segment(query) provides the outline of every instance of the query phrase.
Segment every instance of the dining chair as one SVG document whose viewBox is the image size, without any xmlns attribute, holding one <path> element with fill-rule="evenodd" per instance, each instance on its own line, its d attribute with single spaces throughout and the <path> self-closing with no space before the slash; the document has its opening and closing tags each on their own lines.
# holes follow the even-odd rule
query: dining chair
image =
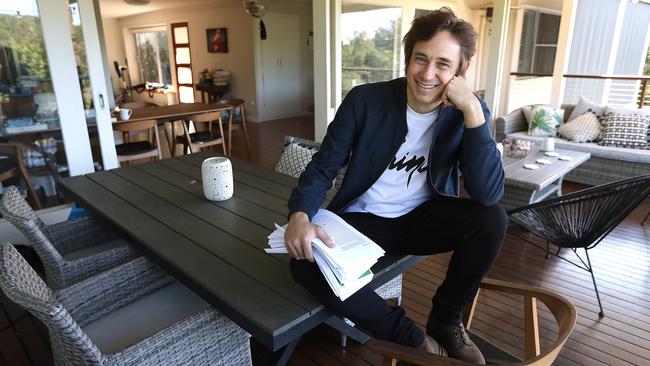
<svg viewBox="0 0 650 366">
<path fill-rule="evenodd" d="M 243 130 L 244 135 L 247 147 L 248 156 L 250 159 L 251 152 L 249 138 L 247 129 L 246 125 L 245 110 L 245 100 L 241 99 L 233 98 L 228 99 L 222 99 L 219 103 L 231 106 L 233 109 L 229 116 L 228 123 L 228 156 L 232 155 L 231 154 L 232 144 L 232 131 Z M 240 120 L 234 120 L 234 111 L 239 109 Z"/>
<path fill-rule="evenodd" d="M 157 120 L 148 120 L 129 122 L 123 122 L 113 123 L 113 130 L 122 133 L 123 143 L 115 146 L 119 163 L 129 162 L 135 160 L 148 158 L 153 159 L 162 159 L 159 134 L 157 124 Z M 145 134 L 146 140 L 130 141 L 135 134 L 140 135 Z"/>
<path fill-rule="evenodd" d="M 183 143 L 183 151 L 189 150 L 190 153 L 194 153 L 202 150 L 202 149 L 221 144 L 224 155 L 226 154 L 226 147 L 222 124 L 223 111 L 212 112 L 192 115 L 189 119 L 193 124 L 195 132 L 190 132 L 189 123 L 182 123 L 184 135 L 178 137 L 180 143 Z M 212 127 L 215 122 L 218 126 L 219 131 L 213 131 Z"/>
<path fill-rule="evenodd" d="M 24 164 L 23 155 L 21 151 L 22 147 L 18 144 L 6 143 L 0 143 L 0 184 L 4 186 L 4 182 L 17 179 L 22 178 L 27 188 L 28 198 L 36 209 L 41 209 L 42 205 L 38 196 L 33 187 L 30 174 Z"/>
<path fill-rule="evenodd" d="M 285 147 L 282 155 L 275 169 L 277 172 L 295 177 L 299 177 L 320 147 L 320 144 L 314 141 L 290 136 L 285 136 Z M 395 277 L 376 289 L 375 292 L 385 300 L 394 299 L 397 305 L 401 305 L 402 285 L 402 273 Z M 345 176 L 346 168 L 344 167 L 339 172 L 333 182 L 332 189 L 337 190 L 339 189 Z M 341 347 L 346 347 L 347 341 L 347 335 L 341 333 Z M 346 318 L 342 318 L 347 324 L 354 326 L 353 322 Z"/>
<path fill-rule="evenodd" d="M 143 101 L 139 102 L 128 102 L 120 103 L 119 107 L 121 108 L 132 109 L 137 109 L 149 107 L 153 107 L 158 106 L 157 104 L 150 102 Z"/>
<path fill-rule="evenodd" d="M 136 251 L 111 228 L 98 222 L 90 217 L 86 216 L 52 225 L 45 225 L 22 197 L 16 187 L 9 186 L 0 199 L 0 212 L 4 218 L 20 231 L 30 242 L 43 264 L 47 282 L 51 287 L 56 289 L 63 288 L 121 264 L 137 257 Z"/>
<path fill-rule="evenodd" d="M 650 174 L 618 181 L 590 188 L 508 211 L 510 219 L 546 241 L 546 257 L 552 254 L 590 273 L 598 302 L 600 318 L 604 316 L 603 310 L 593 270 L 588 251 L 597 245 L 624 219 L 650 195 Z M 570 248 L 577 257 L 579 262 L 560 255 L 560 248 Z M 555 253 L 550 252 L 549 243 L 558 247 Z M 580 248 L 584 249 L 585 259 L 580 256 L 578 252 Z"/>
<path fill-rule="evenodd" d="M 522 365 L 551 366 L 575 327 L 576 319 L 576 307 L 562 295 L 543 288 L 484 278 L 474 301 L 465 313 L 464 323 L 466 329 L 470 329 L 479 294 L 485 291 L 493 291 L 507 294 L 507 296 L 523 296 L 524 320 L 524 343 L 525 359 L 515 364 Z M 435 355 L 418 349 L 397 344 L 373 339 L 366 344 L 371 350 L 383 357 L 383 365 L 394 365 L 399 360 L 411 364 L 425 366 L 433 365 L 450 366 L 472 365 L 470 363 L 455 359 Z M 545 346 L 543 352 L 540 345 L 540 341 L 537 311 L 537 300 L 543 303 L 551 313 L 557 325 L 557 332 L 553 333 L 552 343 Z M 488 364 L 505 364 L 497 360 L 492 362 L 491 355 L 484 352 Z"/>
<path fill-rule="evenodd" d="M 141 257 L 69 287 L 54 291 L 43 282 L 10 242 L 0 246 L 0 287 L 8 298 L 42 321 L 48 329 L 55 364 L 60 365 L 251 365 L 250 335 L 154 264 Z"/>
</svg>

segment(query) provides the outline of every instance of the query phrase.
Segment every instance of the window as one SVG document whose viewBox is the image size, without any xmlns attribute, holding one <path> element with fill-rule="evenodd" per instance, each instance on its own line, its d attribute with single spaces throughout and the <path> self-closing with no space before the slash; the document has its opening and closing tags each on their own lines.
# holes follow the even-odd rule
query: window
<svg viewBox="0 0 650 366">
<path fill-rule="evenodd" d="M 153 83 L 172 84 L 169 60 L 169 49 L 166 28 L 161 28 L 152 28 L 144 30 L 138 30 L 133 32 L 135 41 L 136 51 L 136 58 L 138 65 L 138 71 L 141 83 Z"/>
<path fill-rule="evenodd" d="M 355 85 L 385 80 L 389 80 L 399 76 L 400 56 L 400 48 L 401 8 L 385 8 L 361 9 L 355 4 L 350 4 L 347 12 L 344 5 L 343 14 L 341 15 L 342 51 L 342 94 L 343 98 Z"/>
<path fill-rule="evenodd" d="M 560 16 L 541 12 L 537 10 L 525 10 L 524 13 L 517 71 L 525 73 L 551 73 L 553 72 L 560 22 Z"/>
<path fill-rule="evenodd" d="M 175 23 L 171 24 L 174 55 L 175 55 L 175 66 L 179 97 L 179 103 L 194 103 L 194 91 L 192 74 L 191 55 L 189 39 L 189 31 L 187 22 L 182 23 Z"/>
</svg>

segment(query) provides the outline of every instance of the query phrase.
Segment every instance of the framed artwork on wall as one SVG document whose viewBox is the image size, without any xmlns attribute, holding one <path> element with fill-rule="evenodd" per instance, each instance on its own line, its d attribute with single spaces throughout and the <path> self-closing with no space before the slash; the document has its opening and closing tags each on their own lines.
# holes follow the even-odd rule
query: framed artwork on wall
<svg viewBox="0 0 650 366">
<path fill-rule="evenodd" d="M 213 53 L 227 53 L 228 49 L 227 28 L 211 28 L 206 30 L 207 36 L 207 42 L 208 52 Z"/>
</svg>

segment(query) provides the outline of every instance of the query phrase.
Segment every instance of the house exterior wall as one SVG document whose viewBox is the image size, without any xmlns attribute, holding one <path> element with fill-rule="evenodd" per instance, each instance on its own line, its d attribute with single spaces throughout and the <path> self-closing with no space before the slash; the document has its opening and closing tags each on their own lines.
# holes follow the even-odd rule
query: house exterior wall
<svg viewBox="0 0 650 366">
<path fill-rule="evenodd" d="M 616 22 L 619 5 L 619 0 L 593 0 L 589 1 L 578 1 L 577 15 L 574 20 L 574 34 L 569 58 L 568 73 L 573 74 L 600 75 L 607 73 L 612 46 L 618 40 L 614 39 Z M 603 92 L 605 88 L 605 80 L 567 78 L 563 103 L 576 103 L 581 95 L 598 103 L 603 100 Z"/>
<path fill-rule="evenodd" d="M 614 74 L 627 75 L 638 75 L 642 74 L 648 47 L 648 33 L 650 22 L 650 5 L 639 3 L 629 3 L 626 7 L 620 39 L 613 72 Z M 637 97 L 636 93 L 639 85 L 639 81 L 612 80 L 610 90 L 607 102 L 613 104 L 626 104 L 635 103 Z"/>
</svg>

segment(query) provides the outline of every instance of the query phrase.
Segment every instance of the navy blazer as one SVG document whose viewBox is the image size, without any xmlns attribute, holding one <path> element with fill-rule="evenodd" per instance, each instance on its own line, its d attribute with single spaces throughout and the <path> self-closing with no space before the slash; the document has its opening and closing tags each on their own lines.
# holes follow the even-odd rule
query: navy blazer
<svg viewBox="0 0 650 366">
<path fill-rule="evenodd" d="M 400 78 L 390 81 L 367 84 L 353 88 L 344 99 L 328 129 L 320 148 L 299 178 L 298 186 L 294 188 L 288 203 L 289 215 L 298 211 L 306 212 L 310 220 L 325 200 L 325 194 L 332 186 L 332 181 L 340 169 L 347 164 L 347 172 L 340 188 L 329 204 L 328 209 L 334 212 L 339 212 L 364 193 L 372 186 L 386 169 L 405 139 L 407 132 L 406 114 L 407 104 L 406 78 Z M 483 101 L 479 100 L 487 123 L 475 128 L 465 128 L 462 112 L 451 106 L 441 107 L 434 128 L 428 166 L 428 183 L 434 195 L 459 196 L 459 173 L 464 174 L 464 187 L 474 201 L 486 206 L 496 204 L 502 197 L 505 177 L 498 150 L 489 130 L 490 113 Z"/>
</svg>

